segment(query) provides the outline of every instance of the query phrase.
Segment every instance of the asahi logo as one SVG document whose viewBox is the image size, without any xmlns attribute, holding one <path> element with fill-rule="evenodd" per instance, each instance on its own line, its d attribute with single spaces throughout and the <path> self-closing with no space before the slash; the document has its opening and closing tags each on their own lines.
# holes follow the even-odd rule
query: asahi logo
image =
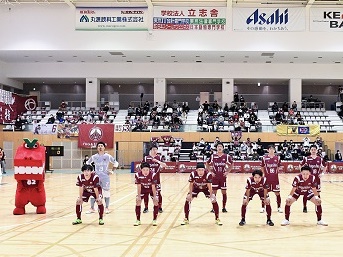
<svg viewBox="0 0 343 257">
<path fill-rule="evenodd" d="M 289 20 L 288 13 L 288 8 L 283 11 L 279 10 L 281 9 L 276 9 L 273 13 L 269 13 L 261 12 L 261 9 L 257 9 L 247 18 L 246 22 L 249 26 L 250 24 L 267 25 L 285 25 L 287 24 Z"/>
</svg>

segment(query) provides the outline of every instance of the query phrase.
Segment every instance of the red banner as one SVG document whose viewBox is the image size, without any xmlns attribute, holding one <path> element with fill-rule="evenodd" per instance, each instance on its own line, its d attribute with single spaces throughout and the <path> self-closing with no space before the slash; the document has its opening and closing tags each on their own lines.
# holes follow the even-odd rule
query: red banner
<svg viewBox="0 0 343 257">
<path fill-rule="evenodd" d="M 95 148 L 97 143 L 99 142 L 103 142 L 106 144 L 106 148 L 113 148 L 114 134 L 114 125 L 112 124 L 81 124 L 77 127 L 79 128 L 78 147 L 81 148 Z"/>
<path fill-rule="evenodd" d="M 188 173 L 196 169 L 196 162 L 166 162 L 167 167 L 160 172 L 165 173 L 173 173 L 177 172 L 184 173 Z M 250 173 L 257 169 L 261 169 L 259 161 L 234 161 L 233 167 L 231 171 L 233 173 Z M 300 173 L 299 166 L 300 162 L 293 161 L 295 162 L 282 162 L 282 165 L 280 169 L 280 173 Z M 140 162 L 134 162 L 134 170 L 131 170 L 131 172 L 137 172 L 139 169 Z M 342 163 L 342 173 L 343 171 L 343 161 Z M 338 170 L 338 165 L 335 169 Z"/>
<path fill-rule="evenodd" d="M 26 112 L 29 111 L 35 110 L 37 106 L 37 97 L 35 96 L 21 96 L 11 92 L 3 90 L 0 90 L 0 122 L 1 124 L 6 123 L 11 123 L 16 119 L 18 115 L 21 115 Z"/>
</svg>

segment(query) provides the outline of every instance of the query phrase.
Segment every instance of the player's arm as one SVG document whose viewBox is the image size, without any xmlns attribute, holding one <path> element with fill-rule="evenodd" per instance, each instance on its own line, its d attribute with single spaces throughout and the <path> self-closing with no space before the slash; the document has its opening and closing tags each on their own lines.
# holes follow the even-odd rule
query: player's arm
<svg viewBox="0 0 343 257">
<path fill-rule="evenodd" d="M 288 203 L 292 202 L 292 198 L 294 202 L 295 200 L 293 197 L 293 195 L 297 188 L 296 186 L 293 186 L 291 190 L 289 195 L 286 200 L 286 203 Z"/>
<path fill-rule="evenodd" d="M 93 154 L 86 162 L 87 165 L 91 165 L 92 162 L 94 162 L 93 159 Z"/>
<path fill-rule="evenodd" d="M 159 164 L 161 168 L 165 168 L 167 165 L 163 162 L 159 160 L 158 160 L 155 158 L 154 158 L 151 160 Z"/>
<path fill-rule="evenodd" d="M 213 193 L 212 187 L 212 183 L 207 183 L 207 186 L 209 190 L 211 197 Z"/>
<path fill-rule="evenodd" d="M 312 190 L 314 194 L 314 197 L 318 204 L 322 203 L 321 202 L 321 197 L 320 199 L 319 194 L 316 188 L 317 187 L 312 187 Z"/>
<path fill-rule="evenodd" d="M 154 204 L 158 204 L 158 202 L 159 200 L 157 195 L 156 184 L 152 184 L 151 188 L 152 186 L 153 198 Z"/>
<path fill-rule="evenodd" d="M 116 170 L 118 168 L 119 164 L 112 155 L 108 155 L 111 157 L 109 157 L 109 161 L 113 164 L 112 171 Z"/>
</svg>

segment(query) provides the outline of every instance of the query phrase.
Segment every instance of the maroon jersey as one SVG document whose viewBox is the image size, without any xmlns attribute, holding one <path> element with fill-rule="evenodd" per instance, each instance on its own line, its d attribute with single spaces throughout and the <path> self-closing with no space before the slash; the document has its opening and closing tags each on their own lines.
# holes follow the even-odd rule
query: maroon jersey
<svg viewBox="0 0 343 257">
<path fill-rule="evenodd" d="M 294 178 L 292 185 L 294 187 L 296 187 L 296 192 L 299 194 L 304 195 L 308 193 L 308 192 L 312 192 L 312 188 L 316 188 L 317 187 L 317 183 L 315 177 L 312 175 L 310 175 L 308 179 L 305 181 L 300 173 L 299 175 Z"/>
<path fill-rule="evenodd" d="M 209 171 L 205 170 L 204 174 L 201 176 L 199 175 L 197 171 L 192 171 L 189 178 L 188 182 L 193 182 L 193 191 L 194 189 L 203 190 L 209 190 L 207 186 L 207 183 L 212 183 L 212 175 Z"/>
<path fill-rule="evenodd" d="M 267 179 L 268 183 L 277 183 L 279 182 L 278 173 L 279 168 L 281 165 L 281 161 L 279 156 L 275 155 L 272 157 L 268 156 L 270 155 L 266 155 L 262 158 L 260 166 L 264 168 L 265 170 L 264 175 Z"/>
<path fill-rule="evenodd" d="M 215 174 L 215 178 L 224 177 L 225 169 L 226 164 L 231 165 L 233 162 L 231 156 L 227 154 L 223 154 L 220 156 L 217 154 L 212 154 L 210 158 L 208 159 L 207 163 L 213 166 L 213 171 Z"/>
<path fill-rule="evenodd" d="M 303 166 L 309 166 L 311 169 L 311 174 L 315 176 L 317 178 L 319 178 L 320 172 L 320 171 L 322 168 L 327 166 L 327 163 L 322 157 L 318 156 L 317 155 L 314 159 L 312 156 L 306 156 L 308 157 L 304 157 L 300 165 Z"/>
<path fill-rule="evenodd" d="M 265 189 L 269 189 L 269 184 L 268 186 L 266 177 L 262 177 L 261 181 L 257 183 L 258 182 L 255 182 L 253 177 L 249 177 L 247 180 L 247 185 L 246 183 L 245 189 L 250 189 L 250 194 L 252 194 L 252 192 L 256 193 L 265 191 L 263 190 Z"/>
<path fill-rule="evenodd" d="M 156 173 L 151 172 L 151 170 L 146 176 L 141 172 L 143 171 L 140 171 L 135 174 L 135 184 L 139 185 L 140 183 L 141 187 L 141 193 L 152 193 L 152 185 L 156 185 L 157 183 L 156 177 Z"/>
<path fill-rule="evenodd" d="M 146 162 L 149 163 L 150 167 L 150 171 L 155 174 L 155 179 L 157 180 L 157 184 L 160 184 L 160 168 L 161 170 L 160 164 L 152 160 L 155 159 L 161 162 L 161 156 L 159 155 L 155 155 L 157 156 L 153 157 L 150 155 L 148 155 L 143 158 L 142 162 Z"/>
<path fill-rule="evenodd" d="M 92 173 L 89 179 L 87 181 L 84 175 L 85 174 L 82 174 L 78 175 L 77 179 L 76 186 L 81 187 L 83 187 L 84 191 L 89 192 L 87 193 L 95 194 L 94 188 L 101 188 L 100 184 L 100 180 L 98 176 L 94 173 Z"/>
</svg>

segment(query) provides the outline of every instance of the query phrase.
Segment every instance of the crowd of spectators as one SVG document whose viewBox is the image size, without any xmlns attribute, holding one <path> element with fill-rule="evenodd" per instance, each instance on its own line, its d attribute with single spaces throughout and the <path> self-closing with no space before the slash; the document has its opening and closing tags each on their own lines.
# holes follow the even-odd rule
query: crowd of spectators
<svg viewBox="0 0 343 257">
<path fill-rule="evenodd" d="M 231 155 L 234 160 L 244 160 L 257 161 L 261 159 L 261 157 L 267 153 L 267 149 L 270 142 L 262 142 L 260 138 L 256 141 L 251 141 L 250 137 L 245 140 L 240 141 L 242 133 L 235 132 L 231 133 L 232 140 L 230 142 L 224 143 L 224 152 Z M 286 161 L 298 161 L 302 160 L 304 156 L 310 155 L 309 149 L 312 144 L 315 144 L 318 148 L 318 154 L 322 156 L 324 159 L 328 160 L 329 158 L 324 150 L 324 141 L 318 136 L 314 142 L 310 142 L 310 138 L 305 137 L 302 142 L 293 142 L 293 140 L 285 140 L 282 142 L 275 142 L 276 150 L 276 154 L 279 155 L 281 160 Z M 216 143 L 221 140 L 217 137 L 213 142 L 206 142 L 202 139 L 198 142 L 193 143 L 193 147 L 190 156 L 190 160 L 207 160 L 215 150 Z"/>
<path fill-rule="evenodd" d="M 246 131 L 252 127 L 255 127 L 256 132 L 261 126 L 261 124 L 258 119 L 257 115 L 258 111 L 258 107 L 256 103 L 252 104 L 251 108 L 248 108 L 243 96 L 239 97 L 237 93 L 234 95 L 235 101 L 233 101 L 229 107 L 227 103 L 222 108 L 216 100 L 211 104 L 206 101 L 199 107 L 198 112 L 197 125 L 201 130 L 212 131 L 222 131 L 229 130 L 242 131 Z"/>
<path fill-rule="evenodd" d="M 167 102 L 162 105 L 157 102 L 152 108 L 147 100 L 142 107 L 141 106 L 134 108 L 129 104 L 128 110 L 128 114 L 125 121 L 125 125 L 129 126 L 129 131 L 139 131 L 148 130 L 149 126 L 153 129 L 159 129 L 171 131 L 180 131 L 183 125 L 187 118 L 187 115 L 190 109 L 187 103 L 177 103 L 175 99 L 171 104 Z"/>
</svg>

